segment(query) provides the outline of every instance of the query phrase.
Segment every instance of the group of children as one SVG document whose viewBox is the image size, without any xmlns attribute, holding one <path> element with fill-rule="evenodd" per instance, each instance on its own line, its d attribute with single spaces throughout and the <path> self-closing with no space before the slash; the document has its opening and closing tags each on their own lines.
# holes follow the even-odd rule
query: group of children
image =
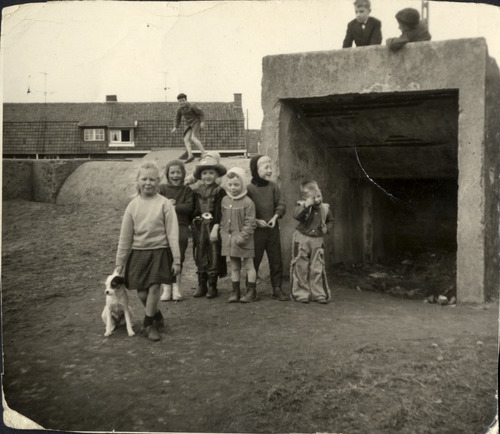
<svg viewBox="0 0 500 434">
<path fill-rule="evenodd" d="M 197 268 L 198 285 L 193 297 L 215 298 L 218 294 L 217 280 L 227 275 L 227 258 L 229 258 L 232 287 L 228 302 L 250 303 L 258 300 L 256 288 L 257 273 L 265 251 L 269 262 L 272 298 L 283 301 L 290 301 L 290 294 L 282 289 L 283 271 L 280 232 L 278 221 L 287 210 L 278 185 L 272 179 L 272 161 L 268 156 L 258 155 L 250 160 L 251 181 L 247 184 L 245 170 L 236 166 L 228 170 L 221 163 L 218 152 L 205 152 L 193 171 L 194 186 L 188 185 L 184 163 L 179 160 L 170 161 L 165 168 L 166 184 L 160 184 L 160 172 L 155 163 L 145 162 L 139 168 L 136 179 L 138 195 L 128 204 L 123 217 L 116 258 L 115 272 L 124 276 L 127 288 L 137 290 L 138 297 L 145 308 L 143 332 L 152 341 L 160 340 L 159 330 L 165 325 L 160 308 L 160 301 L 181 300 L 180 279 L 191 227 L 194 260 Z M 320 188 L 314 180 L 301 184 L 301 199 L 296 204 L 293 216 L 299 222 L 293 238 L 293 253 L 290 276 L 292 298 L 298 302 L 307 303 L 312 300 L 325 305 L 331 299 L 325 272 L 323 239 L 333 219 L 328 205 L 323 203 Z M 246 271 L 246 284 L 244 290 L 240 286 L 242 269 Z M 219 179 L 225 175 L 226 179 L 223 184 Z"/>
<path fill-rule="evenodd" d="M 187 161 L 173 160 L 165 168 L 166 183 L 161 185 L 159 169 L 154 163 L 146 162 L 139 169 L 136 177 L 138 194 L 127 206 L 122 222 L 116 258 L 115 272 L 124 276 L 127 288 L 137 290 L 138 297 L 145 308 L 143 330 L 148 339 L 155 341 L 160 339 L 159 331 L 164 325 L 159 301 L 181 300 L 180 279 L 190 232 L 192 236 L 194 260 L 197 268 L 198 285 L 193 297 L 213 298 L 218 296 L 217 280 L 227 275 L 227 258 L 229 258 L 232 287 L 228 303 L 257 301 L 256 281 L 259 267 L 265 252 L 269 262 L 272 298 L 284 301 L 290 300 L 290 295 L 282 289 L 283 271 L 280 232 L 278 221 L 287 210 L 278 185 L 272 181 L 272 161 L 268 156 L 258 155 L 250 160 L 251 182 L 247 184 L 245 171 L 237 166 L 227 170 L 221 163 L 218 152 L 206 152 L 198 136 L 204 122 L 203 110 L 187 102 L 186 94 L 178 94 L 180 104 L 172 133 L 180 126 L 181 118 L 185 119 L 184 141 L 187 151 Z M 325 273 L 324 238 L 333 219 L 329 206 L 323 202 L 320 188 L 316 181 L 307 181 L 300 185 L 301 198 L 296 205 L 292 216 L 299 222 L 294 233 L 290 269 L 291 295 L 295 301 L 306 303 L 312 300 L 325 305 L 331 296 Z M 348 24 L 343 47 L 376 45 L 382 42 L 381 22 L 370 16 L 371 9 L 370 0 L 354 0 L 356 19 Z M 416 9 L 406 8 L 396 14 L 402 36 L 388 39 L 386 44 L 393 50 L 398 50 L 407 43 L 432 39 L 425 24 Z M 199 148 L 201 157 L 192 174 L 192 180 L 198 183 L 192 188 L 186 178 L 185 163 L 193 162 L 192 143 Z M 243 290 L 240 286 L 242 269 L 246 271 L 246 284 Z M 223 186 L 219 179 L 225 175 L 227 180 Z"/>
<path fill-rule="evenodd" d="M 356 18 L 348 23 L 346 34 L 343 44 L 343 48 L 347 48 L 352 47 L 353 41 L 357 47 L 372 45 L 380 45 L 382 41 L 381 22 L 377 19 L 370 16 L 371 10 L 371 4 L 369 0 L 355 0 L 354 4 Z M 399 11 L 395 16 L 398 22 L 402 34 L 398 37 L 387 39 L 386 44 L 391 50 L 396 51 L 400 49 L 406 44 L 410 42 L 427 41 L 432 39 L 426 22 L 420 19 L 420 14 L 416 9 L 410 8 L 406 8 Z"/>
</svg>

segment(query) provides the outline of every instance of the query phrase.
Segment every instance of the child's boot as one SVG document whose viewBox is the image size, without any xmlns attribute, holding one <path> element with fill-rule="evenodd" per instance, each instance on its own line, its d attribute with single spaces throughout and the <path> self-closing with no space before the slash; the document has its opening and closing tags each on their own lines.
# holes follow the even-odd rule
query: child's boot
<svg viewBox="0 0 500 434">
<path fill-rule="evenodd" d="M 193 297 L 202 297 L 206 295 L 208 290 L 207 283 L 207 274 L 203 272 L 198 272 L 198 287 L 196 291 L 193 295 Z"/>
<path fill-rule="evenodd" d="M 240 302 L 245 303 L 247 303 L 257 301 L 256 287 L 256 283 L 254 282 L 249 282 L 247 283 L 247 287 L 246 294 L 242 297 L 240 298 Z"/>
<path fill-rule="evenodd" d="M 217 276 L 209 276 L 208 287 L 208 291 L 206 295 L 207 298 L 213 298 L 217 297 L 218 293 L 217 286 Z"/>
<path fill-rule="evenodd" d="M 162 290 L 162 294 L 160 298 L 161 301 L 170 301 L 172 298 L 172 285 L 166 284 L 162 284 L 161 286 Z"/>
<path fill-rule="evenodd" d="M 153 325 L 157 328 L 155 329 L 159 330 L 164 328 L 164 318 L 160 310 L 158 310 L 158 311 L 153 317 Z"/>
<path fill-rule="evenodd" d="M 237 282 L 232 282 L 232 291 L 230 296 L 228 300 L 228 303 L 232 303 L 237 302 L 240 300 L 240 283 L 239 281 Z"/>
<path fill-rule="evenodd" d="M 155 318 L 151 317 L 145 316 L 143 324 L 143 332 L 144 334 L 149 340 L 154 341 L 158 341 L 161 339 L 158 330 L 157 326 L 155 322 Z"/>
<path fill-rule="evenodd" d="M 273 299 L 277 299 L 281 301 L 288 301 L 290 300 L 290 296 L 284 293 L 281 287 L 275 287 L 274 289 L 273 287 L 272 297 Z"/>
<path fill-rule="evenodd" d="M 177 301 L 181 301 L 182 299 L 182 298 L 179 287 L 179 283 L 175 282 L 177 283 L 173 283 L 172 288 L 172 300 Z"/>
</svg>

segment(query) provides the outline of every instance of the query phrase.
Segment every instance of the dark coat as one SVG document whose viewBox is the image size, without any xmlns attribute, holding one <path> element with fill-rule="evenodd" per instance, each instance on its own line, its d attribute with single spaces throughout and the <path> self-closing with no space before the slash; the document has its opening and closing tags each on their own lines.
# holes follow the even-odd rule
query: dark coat
<svg viewBox="0 0 500 434">
<path fill-rule="evenodd" d="M 358 46 L 380 45 L 382 41 L 381 23 L 377 18 L 369 17 L 366 23 L 365 29 L 363 31 L 362 25 L 355 19 L 348 23 L 346 34 L 343 44 L 343 48 L 347 48 L 352 47 L 353 42 Z"/>
<path fill-rule="evenodd" d="M 400 37 L 396 38 L 391 38 L 387 39 L 386 44 L 392 51 L 396 51 L 400 49 L 408 43 L 422 41 L 427 41 L 431 40 L 431 36 L 428 30 L 427 25 L 425 21 L 420 21 L 417 26 L 409 30 L 402 33 Z"/>
</svg>

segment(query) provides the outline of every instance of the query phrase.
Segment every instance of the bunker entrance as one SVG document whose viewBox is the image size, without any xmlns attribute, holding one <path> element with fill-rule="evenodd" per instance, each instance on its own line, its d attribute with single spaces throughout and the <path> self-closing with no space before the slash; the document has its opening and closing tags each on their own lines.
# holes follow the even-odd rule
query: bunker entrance
<svg viewBox="0 0 500 434">
<path fill-rule="evenodd" d="M 309 177 L 317 179 L 322 188 L 325 201 L 334 204 L 335 226 L 330 238 L 330 263 L 369 263 L 400 258 L 407 253 L 418 255 L 427 252 L 444 252 L 453 258 L 453 268 L 456 267 L 457 233 L 458 152 L 458 89 L 451 90 L 336 95 L 283 100 L 280 124 L 280 171 L 286 193 L 296 197 L 296 191 L 286 192 L 287 188 L 297 188 L 297 180 Z M 291 164 L 298 168 L 294 175 L 287 175 Z M 287 152 L 291 156 L 282 158 Z"/>
</svg>

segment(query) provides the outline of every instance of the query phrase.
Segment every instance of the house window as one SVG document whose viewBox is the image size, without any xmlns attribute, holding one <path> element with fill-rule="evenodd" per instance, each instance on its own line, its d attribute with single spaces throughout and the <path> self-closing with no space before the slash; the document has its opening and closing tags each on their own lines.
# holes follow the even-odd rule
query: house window
<svg viewBox="0 0 500 434">
<path fill-rule="evenodd" d="M 110 145 L 113 146 L 134 146 L 133 139 L 133 129 L 109 129 Z"/>
<path fill-rule="evenodd" d="M 84 132 L 84 141 L 104 141 L 105 139 L 105 130 L 103 129 L 85 129 Z"/>
</svg>

